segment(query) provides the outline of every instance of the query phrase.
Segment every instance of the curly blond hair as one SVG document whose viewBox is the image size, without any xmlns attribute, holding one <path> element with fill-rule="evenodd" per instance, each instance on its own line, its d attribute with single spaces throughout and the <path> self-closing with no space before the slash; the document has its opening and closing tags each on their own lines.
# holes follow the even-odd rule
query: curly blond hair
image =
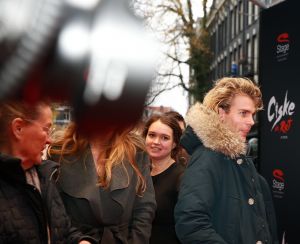
<svg viewBox="0 0 300 244">
<path fill-rule="evenodd" d="M 219 80 L 217 80 L 214 86 L 205 96 L 203 101 L 203 105 L 212 110 L 218 113 L 218 109 L 222 108 L 226 111 L 230 110 L 232 99 L 237 95 L 247 95 L 253 100 L 255 105 L 256 111 L 264 109 L 263 108 L 262 95 L 259 87 L 254 82 L 247 78 L 228 77 L 224 77 Z"/>
</svg>

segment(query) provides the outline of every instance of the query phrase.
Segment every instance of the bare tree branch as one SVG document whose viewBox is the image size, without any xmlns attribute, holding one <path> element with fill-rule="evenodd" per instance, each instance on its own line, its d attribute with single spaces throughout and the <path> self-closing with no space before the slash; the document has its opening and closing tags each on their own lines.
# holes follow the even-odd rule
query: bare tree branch
<svg viewBox="0 0 300 244">
<path fill-rule="evenodd" d="M 192 0 L 134 0 L 135 4 L 141 15 L 143 10 L 145 12 L 144 16 L 149 28 L 157 33 L 157 37 L 160 42 L 164 44 L 163 48 L 164 58 L 158 68 L 156 80 L 153 84 L 156 88 L 152 88 L 149 97 L 148 103 L 154 101 L 157 96 L 168 90 L 180 86 L 196 99 L 200 100 L 201 95 L 204 91 L 207 84 L 210 60 L 210 52 L 207 39 L 209 35 L 205 29 L 207 13 L 207 0 L 201 0 L 203 13 L 203 17 L 200 19 L 194 13 L 195 7 Z"/>
<path fill-rule="evenodd" d="M 179 84 L 176 84 L 172 86 L 164 89 L 165 90 L 160 90 L 157 92 L 152 96 L 151 97 L 151 98 L 147 100 L 146 105 L 147 106 L 151 105 L 155 100 L 158 96 L 167 91 L 169 91 L 179 86 Z"/>
</svg>

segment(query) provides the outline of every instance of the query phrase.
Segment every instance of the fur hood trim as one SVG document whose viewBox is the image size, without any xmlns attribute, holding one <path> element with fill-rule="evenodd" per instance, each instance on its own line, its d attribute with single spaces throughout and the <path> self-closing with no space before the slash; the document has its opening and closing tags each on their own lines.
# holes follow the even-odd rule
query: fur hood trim
<svg viewBox="0 0 300 244">
<path fill-rule="evenodd" d="M 205 147 L 209 148 L 214 151 L 220 152 L 231 158 L 235 158 L 241 154 L 245 154 L 246 150 L 246 144 L 237 132 L 233 132 L 228 129 L 226 125 L 221 122 L 218 114 L 215 112 L 207 108 L 201 103 L 197 103 L 192 106 L 188 112 L 186 119 L 187 124 L 191 126 L 196 134 L 202 142 Z"/>
</svg>

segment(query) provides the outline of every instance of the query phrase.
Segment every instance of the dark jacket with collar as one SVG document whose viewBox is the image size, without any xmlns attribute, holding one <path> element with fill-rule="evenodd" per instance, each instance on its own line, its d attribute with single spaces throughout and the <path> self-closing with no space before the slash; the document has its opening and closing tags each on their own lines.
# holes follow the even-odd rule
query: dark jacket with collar
<svg viewBox="0 0 300 244">
<path fill-rule="evenodd" d="M 67 215 L 59 194 L 54 183 L 50 182 L 50 169 L 55 163 L 50 161 L 46 161 L 40 166 L 36 166 L 40 182 L 42 194 L 33 186 L 26 183 L 25 174 L 20 164 L 22 160 L 1 154 L 0 155 L 0 243 L 23 243 L 45 244 L 48 242 L 47 233 L 47 221 L 49 226 L 51 242 L 56 244 L 75 243 L 83 239 L 89 239 L 78 232 L 75 228 L 71 228 L 70 221 Z"/>
<path fill-rule="evenodd" d="M 136 189 L 137 177 L 131 165 L 126 161 L 116 166 L 112 170 L 112 179 L 111 184 L 107 190 L 97 186 L 97 176 L 92 155 L 89 149 L 86 155 L 82 154 L 78 157 L 74 156 L 66 157 L 67 161 L 63 162 L 60 167 L 58 181 L 58 185 L 67 210 L 74 224 L 84 233 L 91 235 L 100 243 L 126 243 L 143 244 L 148 243 L 151 231 L 152 222 L 156 208 L 155 195 L 150 173 L 149 160 L 145 153 L 141 152 L 137 153 L 136 160 L 139 168 L 146 181 L 146 190 L 141 197 L 136 195 Z"/>
<path fill-rule="evenodd" d="M 278 243 L 277 239 L 276 220 L 269 186 L 263 177 L 258 174 L 250 158 L 245 156 L 245 144 L 238 135 L 227 129 L 225 125 L 221 123 L 217 114 L 200 104 L 196 104 L 190 110 L 186 119 L 189 125 L 184 134 L 181 141 L 182 146 L 190 153 L 191 157 L 183 178 L 177 204 L 175 210 L 176 232 L 182 243 L 250 244 L 259 243 Z"/>
</svg>

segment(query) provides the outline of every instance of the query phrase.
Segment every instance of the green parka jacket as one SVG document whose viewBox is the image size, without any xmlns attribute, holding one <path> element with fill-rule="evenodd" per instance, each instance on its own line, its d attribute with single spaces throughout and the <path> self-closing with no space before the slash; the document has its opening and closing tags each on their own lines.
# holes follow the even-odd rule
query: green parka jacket
<svg viewBox="0 0 300 244">
<path fill-rule="evenodd" d="M 237 244 L 247 244 L 278 243 L 276 221 L 271 193 L 268 185 L 264 178 L 258 174 L 250 158 L 245 156 L 245 143 L 240 140 L 238 135 L 230 131 L 221 123 L 217 114 L 198 103 L 191 108 L 187 117 L 188 126 L 181 140 L 181 144 L 191 156 L 181 184 L 178 201 L 175 210 L 176 232 L 182 243 Z"/>
</svg>

